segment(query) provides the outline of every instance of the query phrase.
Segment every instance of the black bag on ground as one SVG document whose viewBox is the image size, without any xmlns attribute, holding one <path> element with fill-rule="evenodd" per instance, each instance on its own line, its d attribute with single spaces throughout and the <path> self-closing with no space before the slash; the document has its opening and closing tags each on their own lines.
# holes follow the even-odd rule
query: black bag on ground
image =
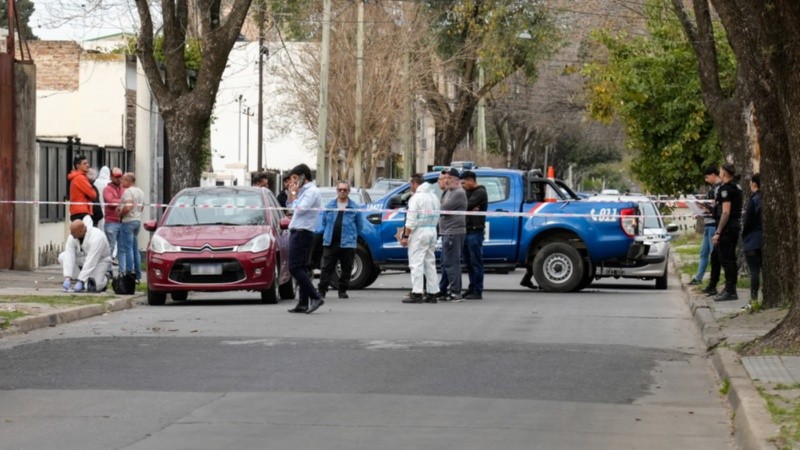
<svg viewBox="0 0 800 450">
<path fill-rule="evenodd" d="M 115 294 L 120 295 L 132 295 L 135 293 L 136 283 L 135 273 L 129 273 L 127 274 L 118 276 L 112 280 L 111 284 L 113 290 Z"/>
</svg>

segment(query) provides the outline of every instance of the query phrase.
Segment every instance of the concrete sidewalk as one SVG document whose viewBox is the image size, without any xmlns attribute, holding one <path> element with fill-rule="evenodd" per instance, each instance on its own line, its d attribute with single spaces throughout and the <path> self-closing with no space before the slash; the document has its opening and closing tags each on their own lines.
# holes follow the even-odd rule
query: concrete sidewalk
<svg viewBox="0 0 800 450">
<path fill-rule="evenodd" d="M 700 292 L 698 287 L 687 285 L 691 277 L 679 273 L 683 262 L 677 252 L 672 252 L 671 257 L 696 323 L 712 356 L 712 364 L 723 384 L 729 383 L 725 394 L 733 410 L 734 434 L 737 444 L 744 449 L 777 449 L 773 439 L 780 434 L 780 427 L 773 420 L 767 408 L 766 402 L 759 392 L 758 388 L 779 383 L 790 385 L 800 381 L 800 356 L 767 356 L 741 357 L 733 349 L 736 345 L 751 341 L 768 333 L 782 317 L 782 313 L 760 316 L 749 322 L 730 320 L 739 316 L 749 315 L 749 290 L 738 289 L 738 301 L 717 302 Z"/>
<path fill-rule="evenodd" d="M 64 292 L 62 285 L 63 279 L 61 267 L 57 265 L 43 267 L 31 272 L 25 271 L 18 271 L 0 270 L 0 297 L 6 300 L 0 304 L 0 310 L 26 312 L 26 316 L 12 320 L 9 327 L 0 330 L 0 337 L 12 334 L 29 332 L 34 329 L 53 326 L 115 311 L 132 308 L 137 304 L 144 304 L 144 294 L 139 293 L 129 296 L 116 296 L 109 287 L 106 292 L 98 294 L 76 294 L 72 292 Z M 30 296 L 48 296 L 53 297 L 78 295 L 112 297 L 101 304 L 93 304 L 77 306 L 61 305 L 50 306 L 39 303 L 25 303 L 24 298 Z M 16 297 L 21 301 L 6 301 Z"/>
</svg>

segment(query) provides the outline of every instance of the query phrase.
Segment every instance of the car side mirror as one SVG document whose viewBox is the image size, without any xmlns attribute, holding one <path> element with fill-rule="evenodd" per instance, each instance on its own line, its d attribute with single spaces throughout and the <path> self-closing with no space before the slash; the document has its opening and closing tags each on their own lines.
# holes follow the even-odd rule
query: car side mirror
<svg viewBox="0 0 800 450">
<path fill-rule="evenodd" d="M 143 223 L 143 228 L 148 231 L 151 232 L 155 231 L 157 227 L 157 221 L 155 220 L 148 220 Z"/>
<path fill-rule="evenodd" d="M 673 233 L 678 231 L 679 230 L 679 226 L 678 225 L 674 223 L 669 223 L 666 228 L 669 233 Z"/>
</svg>

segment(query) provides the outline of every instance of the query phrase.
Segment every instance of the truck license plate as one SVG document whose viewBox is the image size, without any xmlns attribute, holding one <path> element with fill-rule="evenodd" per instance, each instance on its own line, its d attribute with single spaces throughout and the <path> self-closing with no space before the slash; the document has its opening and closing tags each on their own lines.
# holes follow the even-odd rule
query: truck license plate
<svg viewBox="0 0 800 450">
<path fill-rule="evenodd" d="M 213 264 L 191 264 L 190 269 L 191 275 L 222 275 L 222 263 L 215 263 Z"/>
</svg>

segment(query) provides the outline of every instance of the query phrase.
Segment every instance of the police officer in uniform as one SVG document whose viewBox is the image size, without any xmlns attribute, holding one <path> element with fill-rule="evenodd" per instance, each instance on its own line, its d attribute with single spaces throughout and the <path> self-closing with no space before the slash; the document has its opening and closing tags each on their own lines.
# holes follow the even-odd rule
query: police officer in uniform
<svg viewBox="0 0 800 450">
<path fill-rule="evenodd" d="M 723 183 L 718 190 L 715 202 L 715 216 L 718 217 L 717 228 L 712 240 L 715 247 L 714 251 L 718 252 L 720 264 L 725 274 L 725 289 L 714 298 L 715 301 L 739 300 L 736 289 L 738 270 L 736 255 L 736 247 L 740 232 L 740 220 L 742 212 L 743 200 L 742 190 L 736 183 L 734 178 L 736 174 L 734 166 L 730 164 L 723 164 L 720 173 Z"/>
</svg>

